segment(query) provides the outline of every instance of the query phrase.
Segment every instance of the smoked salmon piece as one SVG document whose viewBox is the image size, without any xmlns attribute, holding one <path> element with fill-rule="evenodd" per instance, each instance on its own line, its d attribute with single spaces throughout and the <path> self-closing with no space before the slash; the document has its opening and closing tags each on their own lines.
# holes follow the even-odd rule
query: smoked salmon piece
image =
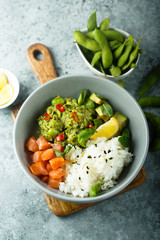
<svg viewBox="0 0 160 240">
<path fill-rule="evenodd" d="M 63 157 L 56 157 L 52 159 L 49 161 L 49 162 L 53 170 L 55 170 L 60 167 L 61 167 L 66 163 L 68 162 L 66 161 L 65 161 Z"/>
<path fill-rule="evenodd" d="M 33 157 L 32 161 L 33 159 L 33 162 L 42 161 L 41 156 L 43 152 L 44 151 L 36 151 L 35 153 L 34 151 Z"/>
<path fill-rule="evenodd" d="M 50 177 L 49 176 L 48 185 L 51 187 L 57 189 L 59 189 L 59 185 L 61 181 L 61 179 L 53 179 Z"/>
<path fill-rule="evenodd" d="M 47 168 L 48 173 L 52 170 L 53 170 L 50 164 L 51 163 L 47 163 L 46 170 Z"/>
<path fill-rule="evenodd" d="M 51 145 L 53 149 L 58 151 L 59 152 L 64 152 L 64 148 L 61 144 L 57 143 L 55 143 L 51 144 Z"/>
<path fill-rule="evenodd" d="M 29 151 L 34 152 L 38 151 L 39 149 L 36 138 L 33 136 L 32 136 L 27 140 L 26 144 L 26 148 L 27 147 Z"/>
<path fill-rule="evenodd" d="M 46 176 L 41 176 L 40 178 L 43 182 L 48 183 L 49 177 L 48 175 L 44 175 Z"/>
<path fill-rule="evenodd" d="M 37 145 L 38 143 L 39 150 L 43 150 L 51 148 L 51 144 L 47 141 L 45 137 L 41 136 L 37 139 Z"/>
<path fill-rule="evenodd" d="M 45 167 L 44 163 L 42 162 L 35 162 L 35 163 L 29 166 L 28 166 L 32 174 L 37 175 L 35 176 L 48 175 L 48 172 L 46 168 Z"/>
<path fill-rule="evenodd" d="M 57 179 L 55 180 L 60 179 L 61 179 L 61 176 L 62 178 L 65 174 L 65 173 L 62 168 L 57 168 L 56 170 L 52 170 L 49 172 L 49 176 L 53 179 Z"/>
<path fill-rule="evenodd" d="M 55 152 L 54 154 L 53 148 L 49 148 L 49 149 L 44 150 L 41 155 L 41 160 L 44 161 L 52 159 L 52 158 L 56 157 Z"/>
</svg>

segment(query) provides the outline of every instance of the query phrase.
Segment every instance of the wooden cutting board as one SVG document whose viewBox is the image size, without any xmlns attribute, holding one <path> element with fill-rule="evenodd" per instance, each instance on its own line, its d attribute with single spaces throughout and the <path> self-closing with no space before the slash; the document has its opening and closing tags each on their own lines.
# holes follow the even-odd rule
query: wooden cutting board
<svg viewBox="0 0 160 240">
<path fill-rule="evenodd" d="M 49 81 L 55 78 L 57 78 L 57 76 L 52 59 L 51 55 L 47 47 L 41 44 L 37 43 L 29 47 L 27 51 L 27 58 L 33 70 L 36 74 L 41 84 L 44 84 Z M 56 216 L 65 216 L 76 212 L 96 204 L 100 202 L 92 203 L 82 204 L 63 201 L 50 196 L 45 193 L 44 194 L 45 198 L 50 209 Z M 136 177 L 128 186 L 115 196 L 116 196 L 123 193 L 127 191 L 135 188 L 143 184 L 146 178 L 146 173 L 144 167 L 143 167 Z M 12 108 L 11 113 L 13 119 L 15 122 L 15 119 L 21 106 L 22 105 L 17 105 Z M 40 52 L 43 56 L 43 60 L 37 60 L 36 57 Z"/>
</svg>

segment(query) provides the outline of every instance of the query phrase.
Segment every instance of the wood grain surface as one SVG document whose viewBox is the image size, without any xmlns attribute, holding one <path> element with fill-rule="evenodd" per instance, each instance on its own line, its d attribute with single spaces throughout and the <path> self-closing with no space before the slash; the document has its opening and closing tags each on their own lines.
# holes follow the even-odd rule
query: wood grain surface
<svg viewBox="0 0 160 240">
<path fill-rule="evenodd" d="M 33 70 L 36 74 L 41 84 L 44 84 L 49 81 L 55 78 L 57 78 L 57 76 L 51 56 L 51 55 L 47 47 L 39 43 L 38 43 L 29 47 L 27 51 L 27 58 Z M 55 198 L 44 193 L 45 198 L 50 209 L 56 216 L 65 216 L 76 212 L 99 203 L 100 202 L 83 204 L 68 202 L 61 200 Z M 146 178 L 146 173 L 144 167 L 143 167 L 134 180 L 124 189 L 121 192 L 114 196 L 114 197 L 127 191 L 135 188 L 143 184 Z M 15 121 L 17 115 L 20 108 L 22 104 L 18 105 L 17 105 L 12 108 L 11 113 L 13 120 Z M 38 61 L 35 57 L 35 53 L 36 51 L 41 53 L 43 55 L 43 59 Z"/>
</svg>

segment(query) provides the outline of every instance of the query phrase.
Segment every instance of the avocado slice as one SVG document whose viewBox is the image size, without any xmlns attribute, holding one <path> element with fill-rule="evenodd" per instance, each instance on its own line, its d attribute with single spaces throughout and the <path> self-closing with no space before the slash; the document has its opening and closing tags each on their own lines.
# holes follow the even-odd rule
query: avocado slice
<svg viewBox="0 0 160 240">
<path fill-rule="evenodd" d="M 119 124 L 119 131 L 120 131 L 126 126 L 128 119 L 126 116 L 119 112 L 116 112 L 114 115 L 114 117 L 118 120 Z"/>
<path fill-rule="evenodd" d="M 99 116 L 106 122 L 110 119 L 109 118 L 113 116 L 113 109 L 109 103 L 106 102 L 104 103 L 100 106 L 95 109 Z"/>
<path fill-rule="evenodd" d="M 89 98 L 96 103 L 100 105 L 100 104 L 105 103 L 103 102 L 107 100 L 103 97 L 97 94 L 93 93 L 92 93 Z"/>
</svg>

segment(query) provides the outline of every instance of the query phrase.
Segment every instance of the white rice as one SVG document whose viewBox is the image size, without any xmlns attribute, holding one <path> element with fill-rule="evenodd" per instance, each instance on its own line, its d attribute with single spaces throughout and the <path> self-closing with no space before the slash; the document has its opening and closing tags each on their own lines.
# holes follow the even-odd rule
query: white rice
<svg viewBox="0 0 160 240">
<path fill-rule="evenodd" d="M 116 181 L 120 175 L 124 167 L 128 165 L 132 160 L 133 155 L 129 152 L 128 148 L 123 148 L 117 139 L 120 137 L 115 137 L 110 140 L 104 138 L 98 138 L 94 141 L 92 140 L 88 141 L 86 149 L 82 149 L 78 147 L 72 147 L 69 153 L 65 155 L 66 160 L 71 161 L 77 161 L 74 163 L 70 162 L 66 164 L 66 168 L 67 174 L 65 181 L 60 183 L 59 189 L 64 192 L 73 194 L 74 196 L 78 196 L 82 197 L 89 196 L 90 191 L 91 187 L 97 183 L 102 182 L 101 189 L 103 190 L 111 188 L 116 185 Z"/>
</svg>

